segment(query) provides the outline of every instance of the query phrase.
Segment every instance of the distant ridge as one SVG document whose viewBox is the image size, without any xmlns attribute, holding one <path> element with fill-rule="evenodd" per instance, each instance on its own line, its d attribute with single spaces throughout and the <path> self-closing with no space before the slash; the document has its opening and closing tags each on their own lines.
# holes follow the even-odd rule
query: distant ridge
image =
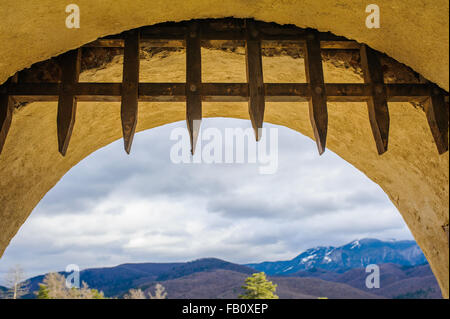
<svg viewBox="0 0 450 319">
<path fill-rule="evenodd" d="M 350 269 L 366 267 L 369 264 L 381 264 L 390 263 L 403 266 L 414 266 L 426 264 L 427 260 L 415 241 L 383 241 L 376 239 L 365 238 L 367 239 L 356 240 L 342 246 L 337 247 L 329 246 L 325 247 L 321 246 L 309 249 L 299 255 L 293 259 L 288 261 L 282 261 L 255 263 L 246 265 L 256 270 L 262 271 L 269 275 L 283 275 L 292 274 L 304 270 L 308 270 L 316 268 L 338 272 L 343 272 Z"/>
<path fill-rule="evenodd" d="M 152 292 L 157 282 L 163 284 L 166 288 L 169 298 L 185 298 L 189 299 L 206 298 L 236 298 L 242 292 L 241 287 L 248 276 L 255 272 L 263 271 L 270 275 L 269 279 L 278 284 L 277 292 L 281 298 L 315 298 L 319 297 L 340 298 L 441 298 L 440 289 L 420 249 L 414 241 L 383 241 L 375 239 L 360 239 L 339 247 L 319 247 L 308 249 L 290 261 L 266 262 L 257 264 L 239 265 L 215 258 L 204 258 L 188 262 L 170 263 L 129 263 L 111 267 L 86 269 L 81 271 L 80 278 L 91 287 L 104 292 L 107 297 L 121 297 L 132 288 L 138 288 Z M 366 273 L 364 267 L 371 262 L 380 265 L 381 281 L 380 289 L 366 289 L 365 284 Z M 29 278 L 32 293 L 25 297 L 29 298 L 33 297 L 45 275 Z"/>
</svg>

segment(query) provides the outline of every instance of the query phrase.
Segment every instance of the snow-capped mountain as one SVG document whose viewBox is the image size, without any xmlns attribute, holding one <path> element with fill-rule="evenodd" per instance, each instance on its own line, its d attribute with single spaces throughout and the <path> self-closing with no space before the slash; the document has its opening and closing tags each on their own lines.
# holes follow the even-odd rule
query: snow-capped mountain
<svg viewBox="0 0 450 319">
<path fill-rule="evenodd" d="M 266 262 L 256 264 L 246 265 L 258 271 L 263 271 L 269 275 L 291 274 L 302 270 L 319 269 L 323 269 L 338 272 L 342 272 L 351 269 L 364 267 L 370 264 L 380 264 L 391 263 L 404 266 L 413 266 L 427 263 L 426 259 L 418 245 L 413 241 L 383 241 L 375 239 L 363 239 L 353 241 L 345 245 L 338 247 L 329 246 L 312 248 L 305 251 L 290 261 Z"/>
</svg>

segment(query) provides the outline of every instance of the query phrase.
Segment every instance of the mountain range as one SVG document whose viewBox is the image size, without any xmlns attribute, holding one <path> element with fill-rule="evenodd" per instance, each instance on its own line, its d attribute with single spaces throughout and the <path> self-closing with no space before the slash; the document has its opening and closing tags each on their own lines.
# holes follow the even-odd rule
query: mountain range
<svg viewBox="0 0 450 319">
<path fill-rule="evenodd" d="M 422 252 L 414 241 L 382 241 L 374 239 L 363 239 L 338 247 L 319 247 L 308 249 L 289 261 L 266 262 L 240 265 L 214 258 L 206 258 L 188 262 L 172 263 L 150 263 L 124 264 L 113 267 L 88 269 L 81 271 L 80 278 L 91 287 L 103 291 L 107 297 L 122 297 L 131 287 L 153 292 L 156 283 L 161 283 L 166 289 L 169 298 L 197 299 L 202 298 L 236 298 L 241 292 L 244 281 L 251 273 L 264 271 L 277 286 L 277 293 L 280 298 L 354 298 L 358 299 L 377 298 L 441 298 L 440 289 Z M 364 268 L 369 264 L 376 264 L 380 266 L 380 289 L 365 288 L 366 273 Z M 45 275 L 29 278 L 31 292 L 37 291 Z M 30 293 L 26 298 L 33 298 L 35 293 Z"/>
<path fill-rule="evenodd" d="M 340 273 L 355 268 L 364 268 L 370 264 L 381 264 L 390 263 L 402 266 L 415 266 L 427 263 L 426 258 L 415 241 L 383 241 L 375 239 L 363 239 L 354 241 L 345 245 L 338 247 L 329 246 L 325 247 L 316 247 L 307 250 L 291 260 L 287 261 L 264 262 L 256 264 L 248 264 L 247 266 L 263 272 L 269 275 L 278 275 L 293 274 L 300 271 L 314 269 L 318 268 Z"/>
</svg>

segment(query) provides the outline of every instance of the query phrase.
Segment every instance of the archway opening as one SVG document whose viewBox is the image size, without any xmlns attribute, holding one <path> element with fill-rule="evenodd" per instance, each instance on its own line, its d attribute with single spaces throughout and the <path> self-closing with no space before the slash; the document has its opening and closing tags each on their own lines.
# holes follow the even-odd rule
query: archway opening
<svg viewBox="0 0 450 319">
<path fill-rule="evenodd" d="M 246 141 L 245 162 L 208 162 L 208 144 L 213 143 L 210 132 L 219 130 L 225 137 L 225 130 L 240 128 L 252 132 L 248 121 L 216 118 L 204 121 L 197 151 L 205 154 L 202 163 L 179 163 L 173 153 L 181 139 L 172 139 L 180 131 L 186 131 L 184 122 L 178 122 L 138 133 L 130 157 L 124 154 L 121 141 L 117 141 L 97 151 L 72 168 L 38 205 L 9 246 L 0 263 L 1 272 L 18 263 L 32 276 L 65 269 L 68 264 L 77 264 L 81 269 L 114 267 L 120 264 L 147 263 L 181 263 L 194 260 L 199 264 L 207 258 L 215 258 L 238 265 L 271 261 L 289 261 L 302 254 L 301 259 L 311 258 L 303 263 L 297 262 L 299 269 L 265 270 L 280 286 L 281 298 L 297 298 L 325 296 L 335 298 L 339 296 L 326 290 L 334 286 L 340 297 L 357 298 L 394 297 L 405 295 L 407 291 L 391 290 L 390 295 L 383 295 L 393 283 L 382 280 L 384 291 L 375 295 L 374 290 L 364 289 L 364 280 L 353 291 L 348 282 L 329 281 L 326 276 L 346 277 L 346 271 L 361 269 L 362 274 L 367 263 L 380 263 L 383 279 L 407 265 L 423 269 L 424 257 L 413 243 L 393 243 L 390 239 L 409 240 L 413 238 L 406 225 L 381 188 L 331 151 L 320 157 L 315 151 L 315 142 L 287 128 L 268 124 L 265 133 L 270 136 L 276 128 L 278 141 L 275 173 L 262 175 L 259 169 L 271 163 L 249 163 L 247 151 L 252 139 Z M 227 269 L 216 260 L 217 265 L 208 264 L 208 273 L 201 271 L 162 282 L 171 298 L 181 295 L 180 281 L 201 277 L 199 284 L 205 292 L 214 285 L 219 294 L 232 292 L 228 285 L 241 284 L 244 268 Z M 362 239 L 353 260 L 360 259 L 361 264 L 346 265 L 339 261 L 341 247 L 351 243 L 355 244 L 354 239 Z M 103 289 L 109 298 L 122 294 L 132 286 L 117 291 L 104 282 L 101 287 L 87 272 L 81 273 L 81 278 L 88 281 L 89 287 Z M 293 282 L 306 284 L 309 279 L 302 279 L 296 272 L 314 277 L 314 268 L 325 268 L 328 273 L 311 280 L 318 291 L 295 289 Z M 393 258 L 381 260 L 376 253 L 366 253 L 380 244 L 386 245 Z M 411 292 L 431 289 L 423 284 L 423 278 L 407 278 L 414 288 Z M 239 148 L 223 140 L 222 153 L 224 161 L 228 149 L 232 149 L 235 156 Z M 217 274 L 230 281 L 221 286 L 222 280 L 211 280 Z M 366 238 L 376 238 L 385 241 L 372 244 Z M 409 260 L 399 260 L 399 256 L 407 251 Z M 385 270 L 387 261 L 400 263 Z M 181 141 L 189 153 L 189 139 Z M 275 149 L 273 137 L 266 149 Z M 434 280 L 433 285 L 434 297 L 439 288 Z M 200 296 L 210 298 L 216 295 L 188 295 L 193 298 Z M 325 168 L 328 172 L 325 177 L 320 174 Z M 327 250 L 321 256 L 320 247 Z M 353 251 L 348 246 L 345 255 Z M 389 248 L 389 243 L 398 247 Z"/>
</svg>

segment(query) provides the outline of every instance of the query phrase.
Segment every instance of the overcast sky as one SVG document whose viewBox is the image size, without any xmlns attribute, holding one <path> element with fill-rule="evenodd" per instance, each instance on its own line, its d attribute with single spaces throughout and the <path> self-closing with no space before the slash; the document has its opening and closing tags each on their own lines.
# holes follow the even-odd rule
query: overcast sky
<svg viewBox="0 0 450 319">
<path fill-rule="evenodd" d="M 411 234 L 397 210 L 378 185 L 329 150 L 319 157 L 315 142 L 304 136 L 287 128 L 264 124 L 266 128 L 278 128 L 278 169 L 275 174 L 263 175 L 259 171 L 260 164 L 174 164 L 170 159 L 170 151 L 176 142 L 169 138 L 174 128 L 185 128 L 185 122 L 178 122 L 139 133 L 135 136 L 131 156 L 124 153 L 122 140 L 117 141 L 91 155 L 69 171 L 57 185 L 44 197 L 15 237 L 0 260 L 0 277 L 13 265 L 20 264 L 29 276 L 65 269 L 67 264 L 77 264 L 82 268 L 108 266 L 129 262 L 162 262 L 185 261 L 206 257 L 215 257 L 238 263 L 243 263 L 291 259 L 307 248 L 319 245 L 341 245 L 365 237 L 384 239 L 413 239 Z M 202 128 L 217 127 L 223 133 L 225 128 L 249 127 L 249 121 L 226 119 L 203 119 Z"/>
</svg>

